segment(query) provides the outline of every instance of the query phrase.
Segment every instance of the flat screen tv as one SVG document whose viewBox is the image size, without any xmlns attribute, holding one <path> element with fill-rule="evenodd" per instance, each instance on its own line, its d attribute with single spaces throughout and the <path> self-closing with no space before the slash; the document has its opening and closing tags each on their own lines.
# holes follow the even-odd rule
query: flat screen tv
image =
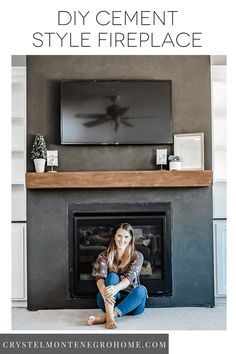
<svg viewBox="0 0 236 354">
<path fill-rule="evenodd" d="M 119 81 L 115 80 L 105 81 L 96 80 L 92 81 L 64 80 L 61 83 L 61 144 L 95 144 L 114 145 L 118 144 L 125 145 L 158 144 L 169 144 L 173 142 L 172 137 L 171 96 L 171 80 L 129 81 L 125 80 Z"/>
</svg>

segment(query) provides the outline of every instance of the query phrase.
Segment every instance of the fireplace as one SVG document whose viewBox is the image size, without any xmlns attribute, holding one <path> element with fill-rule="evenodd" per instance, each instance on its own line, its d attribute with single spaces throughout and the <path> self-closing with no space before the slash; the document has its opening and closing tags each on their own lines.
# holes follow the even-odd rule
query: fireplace
<svg viewBox="0 0 236 354">
<path fill-rule="evenodd" d="M 136 250 L 143 254 L 144 260 L 140 278 L 141 283 L 147 288 L 149 295 L 153 296 L 168 295 L 172 295 L 171 256 L 171 208 L 170 203 L 136 203 L 126 204 L 117 203 L 113 204 L 91 204 L 87 205 L 77 204 L 71 204 L 69 207 L 69 291 L 71 298 L 93 297 L 97 294 L 97 290 L 95 276 L 95 264 L 97 256 L 106 249 L 110 241 L 114 226 L 123 222 L 130 223 L 134 229 L 135 245 Z"/>
<path fill-rule="evenodd" d="M 148 286 L 149 290 L 148 307 L 199 306 L 212 306 L 214 301 L 213 255 L 212 230 L 212 192 L 211 188 L 203 188 L 136 188 L 54 189 L 28 190 L 27 255 L 28 277 L 28 309 L 33 310 L 45 309 L 86 308 L 96 308 L 95 292 L 97 292 L 94 278 L 85 278 L 93 272 L 91 267 L 95 256 L 83 264 L 78 263 L 75 250 L 82 245 L 81 250 L 85 251 L 89 241 L 86 237 L 87 228 L 92 226 L 92 234 L 100 228 L 100 232 L 106 237 L 110 227 L 125 221 L 130 222 L 136 230 L 137 239 L 141 236 L 146 244 L 155 237 L 158 241 L 159 253 L 157 258 L 154 254 L 149 253 L 152 271 L 156 276 L 155 283 L 157 288 L 154 292 L 150 282 Z M 145 252 L 144 259 L 148 261 L 148 246 L 143 245 L 136 241 L 136 247 Z M 141 282 L 145 285 L 151 277 L 150 266 L 146 266 L 148 274 L 142 276 Z M 145 231 L 145 218 L 148 226 L 156 226 L 149 237 Z M 80 286 L 83 279 L 85 288 L 89 295 L 83 294 Z M 160 231 L 164 231 L 163 235 L 159 238 Z M 161 262 L 162 272 L 158 269 Z M 91 245 L 94 249 L 99 245 Z M 107 220 L 104 226 L 103 219 Z M 160 257 L 161 251 L 164 258 Z"/>
</svg>

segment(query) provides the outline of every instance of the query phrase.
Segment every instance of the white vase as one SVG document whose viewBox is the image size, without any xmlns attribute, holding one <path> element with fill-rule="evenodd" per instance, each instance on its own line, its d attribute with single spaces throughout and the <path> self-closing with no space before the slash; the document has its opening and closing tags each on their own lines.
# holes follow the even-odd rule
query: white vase
<svg viewBox="0 0 236 354">
<path fill-rule="evenodd" d="M 181 162 L 179 161 L 172 161 L 169 163 L 169 167 L 170 171 L 177 171 L 181 170 Z"/>
<path fill-rule="evenodd" d="M 39 173 L 43 173 L 45 170 L 45 164 L 46 160 L 41 158 L 39 159 L 34 159 L 34 163 L 36 172 Z"/>
</svg>

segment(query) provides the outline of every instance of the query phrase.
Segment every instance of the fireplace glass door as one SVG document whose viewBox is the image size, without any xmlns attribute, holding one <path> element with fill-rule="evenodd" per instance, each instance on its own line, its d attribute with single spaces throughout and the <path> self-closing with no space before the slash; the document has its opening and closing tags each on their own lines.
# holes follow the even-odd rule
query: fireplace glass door
<svg viewBox="0 0 236 354">
<path fill-rule="evenodd" d="M 159 211 L 157 212 L 138 212 L 134 213 L 126 212 L 125 215 L 117 212 L 115 213 L 80 213 L 74 212 L 73 217 L 73 236 L 71 237 L 72 243 L 72 247 L 70 247 L 71 260 L 70 264 L 71 278 L 70 287 L 72 296 L 94 295 L 97 291 L 96 284 L 96 260 L 99 254 L 107 249 L 111 239 L 114 235 L 114 228 L 118 225 L 125 222 L 131 224 L 134 231 L 135 245 L 135 249 L 142 253 L 144 260 L 140 275 L 141 284 L 146 286 L 150 295 L 155 295 L 171 292 L 171 271 L 170 248 L 170 226 L 167 211 Z"/>
</svg>

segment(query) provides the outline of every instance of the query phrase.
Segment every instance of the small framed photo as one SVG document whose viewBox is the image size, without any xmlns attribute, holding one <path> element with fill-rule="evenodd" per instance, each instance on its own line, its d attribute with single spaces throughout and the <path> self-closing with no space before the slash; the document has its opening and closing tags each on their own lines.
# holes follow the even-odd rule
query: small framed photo
<svg viewBox="0 0 236 354">
<path fill-rule="evenodd" d="M 58 151 L 56 150 L 47 150 L 47 166 L 58 166 Z"/>
<path fill-rule="evenodd" d="M 167 149 L 157 149 L 156 152 L 156 165 L 163 165 L 167 164 Z"/>
<path fill-rule="evenodd" d="M 200 133 L 178 134 L 174 134 L 174 155 L 179 155 L 181 162 L 182 170 L 204 170 L 204 133 Z"/>
</svg>

